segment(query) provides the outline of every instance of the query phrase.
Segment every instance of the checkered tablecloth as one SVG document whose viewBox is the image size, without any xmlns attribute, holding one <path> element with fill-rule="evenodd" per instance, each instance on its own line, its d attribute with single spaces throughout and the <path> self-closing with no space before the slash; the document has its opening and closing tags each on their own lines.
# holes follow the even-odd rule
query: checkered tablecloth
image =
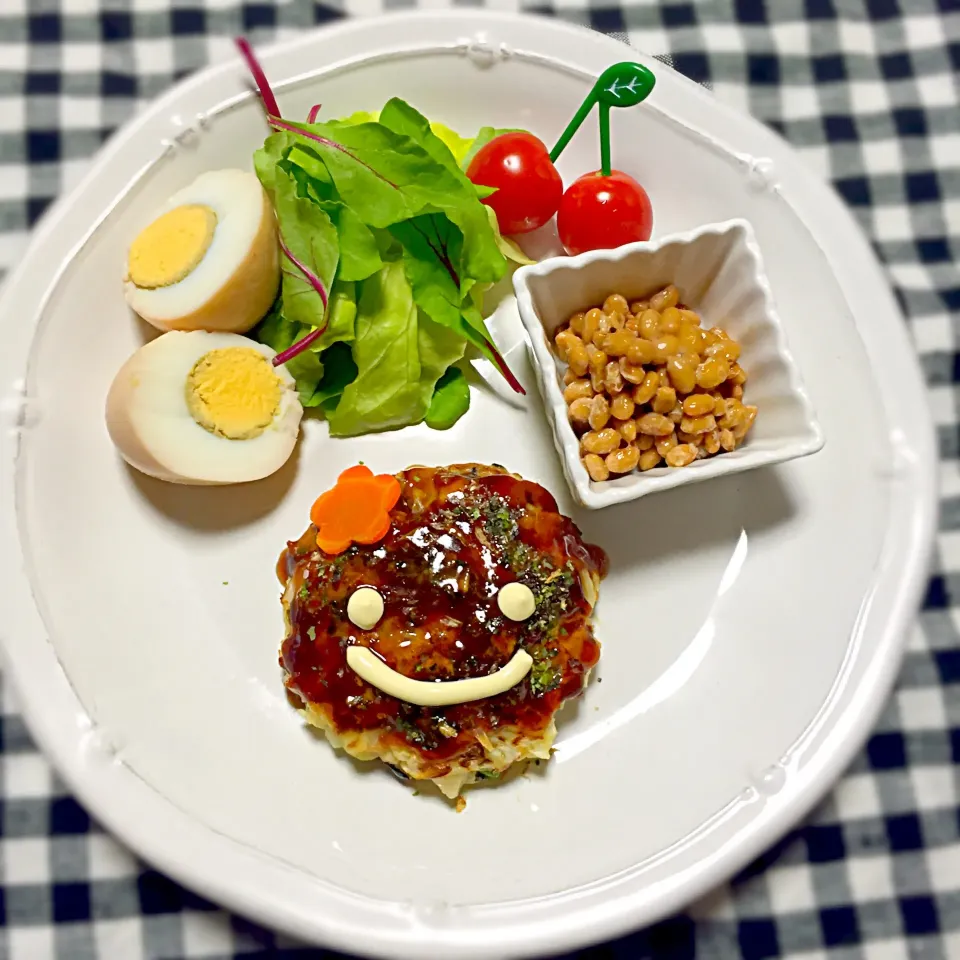
<svg viewBox="0 0 960 960">
<path fill-rule="evenodd" d="M 942 515 L 934 573 L 894 694 L 872 738 L 835 790 L 810 818 L 738 877 L 680 915 L 630 937 L 576 955 L 582 960 L 803 957 L 935 960 L 960 957 L 960 398 L 960 107 L 960 0 L 625 0 L 548 0 L 527 9 L 619 35 L 650 54 L 671 56 L 675 68 L 776 129 L 797 148 L 810 167 L 833 182 L 869 237 L 899 298 L 925 372 L 939 435 Z M 370 15 L 382 9 L 380 0 L 338 0 L 335 7 L 303 0 L 270 3 L 188 0 L 0 0 L 0 276 L 17 261 L 31 226 L 53 198 L 74 184 L 103 140 L 145 103 L 184 74 L 232 54 L 231 38 L 242 31 L 259 43 L 349 14 Z M 23 727 L 14 693 L 5 685 L 0 694 L 0 957 L 12 960 L 117 960 L 248 957 L 332 957 L 322 951 L 301 947 L 215 907 L 145 866 L 107 835 L 64 788 Z M 382 0 L 386 8 L 413 6 L 415 0 Z"/>
</svg>

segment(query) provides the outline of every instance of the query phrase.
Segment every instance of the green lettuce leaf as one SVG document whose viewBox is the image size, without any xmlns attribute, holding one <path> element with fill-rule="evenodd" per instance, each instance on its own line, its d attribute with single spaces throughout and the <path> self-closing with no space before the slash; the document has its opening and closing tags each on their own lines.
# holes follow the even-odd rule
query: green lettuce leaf
<svg viewBox="0 0 960 960">
<path fill-rule="evenodd" d="M 299 325 L 291 322 L 283 315 L 281 298 L 278 296 L 268 312 L 252 331 L 258 341 L 270 347 L 278 354 L 289 347 L 298 337 Z"/>
<path fill-rule="evenodd" d="M 527 132 L 517 128 L 496 128 L 485 126 L 480 129 L 475 137 L 471 142 L 461 162 L 462 169 L 467 170 L 477 152 L 484 146 L 496 137 L 506 133 L 521 132 Z"/>
<path fill-rule="evenodd" d="M 335 190 L 331 179 L 322 180 L 309 175 L 299 167 L 287 160 L 280 161 L 279 167 L 290 175 L 297 183 L 298 196 L 316 203 L 329 214 L 328 206 L 335 205 Z"/>
<path fill-rule="evenodd" d="M 297 185 L 298 196 L 320 203 L 333 199 L 334 193 L 333 183 L 325 168 L 321 166 L 315 168 L 309 173 L 290 161 L 288 157 L 291 149 L 296 143 L 296 138 L 291 134 L 284 132 L 278 132 L 267 137 L 262 147 L 254 152 L 254 168 L 259 180 L 272 199 L 277 187 L 277 181 L 285 176 L 293 178 Z"/>
<path fill-rule="evenodd" d="M 324 354 L 324 374 L 313 393 L 311 399 L 311 405 L 331 410 L 335 408 L 346 386 L 357 378 L 358 369 L 353 359 L 351 347 L 345 341 L 332 345 Z"/>
<path fill-rule="evenodd" d="M 489 222 L 495 234 L 498 247 L 502 255 L 511 261 L 521 265 L 531 265 L 537 262 L 527 256 L 516 242 L 510 238 L 504 236 L 500 233 L 499 224 L 494 210 L 488 206 L 487 208 Z"/>
<path fill-rule="evenodd" d="M 339 280 L 334 284 L 329 301 L 327 327 L 324 336 L 320 339 L 331 345 L 338 342 L 348 342 L 353 340 L 355 335 L 355 322 L 357 314 L 357 305 L 358 289 L 355 283 Z"/>
<path fill-rule="evenodd" d="M 378 274 L 364 282 L 358 306 L 353 356 L 357 369 L 356 377 L 345 386 L 336 407 L 329 411 L 330 432 L 335 436 L 350 436 L 374 430 L 393 429 L 421 421 L 425 416 L 438 379 L 450 365 L 463 355 L 463 340 L 451 331 L 434 323 L 419 311 L 401 262 L 386 264 Z"/>
<path fill-rule="evenodd" d="M 330 299 L 328 315 L 328 330 L 338 339 L 322 352 L 322 375 L 318 380 L 308 398 L 302 401 L 305 407 L 320 407 L 326 412 L 336 405 L 345 386 L 356 377 L 357 369 L 352 359 L 349 342 L 354 339 L 357 309 L 356 284 L 337 281 Z M 309 349 L 287 363 L 288 369 L 302 357 L 314 352 Z M 296 373 L 291 371 L 300 385 L 300 380 Z"/>
<path fill-rule="evenodd" d="M 324 364 L 319 353 L 311 350 L 304 350 L 285 364 L 286 370 L 294 377 L 301 404 L 305 407 L 317 406 L 318 402 L 313 399 L 314 394 L 324 375 Z"/>
<path fill-rule="evenodd" d="M 417 348 L 417 309 L 408 284 L 404 282 L 402 267 L 392 264 L 386 266 L 375 276 L 364 282 L 359 302 L 353 356 L 358 371 L 355 379 L 345 386 L 337 406 L 329 413 L 330 432 L 335 436 L 357 435 L 372 429 L 391 429 L 407 425 L 417 419 L 419 360 Z"/>
<path fill-rule="evenodd" d="M 469 386 L 463 373 L 457 366 L 451 366 L 439 379 L 424 420 L 431 429 L 442 430 L 451 428 L 469 409 L 470 401 Z"/>
<path fill-rule="evenodd" d="M 418 344 L 420 360 L 419 391 L 419 399 L 418 406 L 421 411 L 418 421 L 425 416 L 430 404 L 439 380 L 450 367 L 464 356 L 466 345 L 462 336 L 458 332 L 437 324 L 422 312 L 418 310 Z"/>
<path fill-rule="evenodd" d="M 468 151 L 472 142 L 472 138 L 464 138 L 452 129 L 441 123 L 432 120 L 430 127 L 433 134 L 445 144 L 452 155 L 457 165 L 462 167 L 462 162 Z"/>
<path fill-rule="evenodd" d="M 277 132 L 268 136 L 261 147 L 255 151 L 253 155 L 254 169 L 257 176 L 265 190 L 272 196 L 277 175 L 283 172 L 278 166 L 284 161 L 288 152 L 294 141 L 291 135 Z"/>
<path fill-rule="evenodd" d="M 399 98 L 392 98 L 385 105 L 380 114 L 379 122 L 396 133 L 410 138 L 437 162 L 452 172 L 460 180 L 469 183 L 459 166 L 454 154 L 444 140 L 436 134 L 431 123 L 414 108 Z"/>
<path fill-rule="evenodd" d="M 363 123 L 377 122 L 379 118 L 379 112 L 363 111 L 357 111 L 347 117 L 328 122 L 332 124 L 345 125 L 355 125 Z"/>
</svg>

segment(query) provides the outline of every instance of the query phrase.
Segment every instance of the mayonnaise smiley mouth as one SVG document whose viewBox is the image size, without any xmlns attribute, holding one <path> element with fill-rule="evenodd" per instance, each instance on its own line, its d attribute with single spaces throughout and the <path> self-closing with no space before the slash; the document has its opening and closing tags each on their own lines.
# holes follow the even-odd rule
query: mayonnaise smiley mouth
<svg viewBox="0 0 960 960">
<path fill-rule="evenodd" d="M 533 666 L 533 658 L 523 650 L 518 650 L 504 667 L 487 676 L 447 681 L 417 681 L 403 675 L 392 669 L 368 647 L 352 646 L 346 650 L 347 663 L 360 677 L 386 694 L 419 706 L 446 706 L 480 700 L 505 692 L 523 680 Z"/>
</svg>

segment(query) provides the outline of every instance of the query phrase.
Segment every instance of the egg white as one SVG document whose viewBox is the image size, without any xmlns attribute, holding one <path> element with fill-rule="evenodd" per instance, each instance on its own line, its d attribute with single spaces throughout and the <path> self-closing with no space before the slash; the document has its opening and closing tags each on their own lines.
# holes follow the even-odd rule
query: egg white
<svg viewBox="0 0 960 960">
<path fill-rule="evenodd" d="M 275 370 L 281 381 L 281 401 L 271 424 L 258 436 L 243 440 L 231 440 L 207 431 L 195 421 L 187 406 L 185 384 L 194 364 L 209 351 L 234 347 L 251 347 L 271 361 L 276 353 L 267 346 L 237 334 L 196 331 L 171 331 L 144 345 L 122 367 L 111 386 L 106 403 L 106 418 L 109 435 L 125 460 L 140 472 L 168 481 L 189 484 L 226 484 L 257 480 L 276 472 L 291 456 L 297 440 L 302 411 L 294 380 L 283 366 Z"/>
<path fill-rule="evenodd" d="M 235 274 L 250 253 L 257 239 L 265 213 L 265 195 L 255 174 L 236 169 L 225 169 L 205 172 L 189 185 L 172 196 L 150 219 L 143 227 L 175 207 L 193 204 L 208 206 L 218 218 L 212 240 L 199 264 L 183 279 L 167 286 L 150 289 L 140 288 L 127 279 L 124 285 L 126 300 L 136 312 L 161 328 L 175 325 L 178 320 L 202 308 L 219 292 L 235 280 Z"/>
</svg>

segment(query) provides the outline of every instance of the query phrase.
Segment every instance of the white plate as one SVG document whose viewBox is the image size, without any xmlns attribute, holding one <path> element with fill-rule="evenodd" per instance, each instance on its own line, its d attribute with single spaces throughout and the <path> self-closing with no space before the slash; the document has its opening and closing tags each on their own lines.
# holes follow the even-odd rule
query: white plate
<svg viewBox="0 0 960 960">
<path fill-rule="evenodd" d="M 782 320 L 827 440 L 821 454 L 799 461 L 578 515 L 588 537 L 609 549 L 613 568 L 601 595 L 598 630 L 604 646 L 598 679 L 562 720 L 555 759 L 524 777 L 473 793 L 462 816 L 434 797 L 414 795 L 383 771 L 350 763 L 306 732 L 284 697 L 275 655 L 282 628 L 273 563 L 285 539 L 299 534 L 314 496 L 359 458 L 379 470 L 468 459 L 501 462 L 565 497 L 563 478 L 534 388 L 527 410 L 510 406 L 480 386 L 468 416 L 446 435 L 419 428 L 345 443 L 328 441 L 322 422 L 308 422 L 298 458 L 282 474 L 255 486 L 188 490 L 151 481 L 127 471 L 111 449 L 102 419 L 104 395 L 115 371 L 144 335 L 124 308 L 119 282 L 124 250 L 141 215 L 205 168 L 248 164 L 265 126 L 238 61 L 200 73 L 158 100 L 108 145 L 83 183 L 47 216 L 0 303 L 0 380 L 11 393 L 4 408 L 0 518 L 6 652 L 33 732 L 93 814 L 159 868 L 217 901 L 297 935 L 359 953 L 412 958 L 503 957 L 553 951 L 620 933 L 680 907 L 756 855 L 809 808 L 853 756 L 888 691 L 921 587 L 934 516 L 933 445 L 918 369 L 900 317 L 866 243 L 841 205 L 778 138 L 654 61 L 658 88 L 644 107 L 615 113 L 615 163 L 641 179 L 653 198 L 658 236 L 741 215 L 753 223 Z M 262 52 L 286 115 L 301 116 L 318 100 L 330 117 L 377 106 L 394 93 L 465 132 L 486 124 L 529 127 L 549 140 L 558 133 L 598 72 L 629 52 L 613 40 L 546 21 L 464 11 L 345 23 Z M 596 165 L 596 134 L 588 124 L 564 155 L 560 171 L 568 178 Z M 521 346 L 510 308 L 501 311 L 500 336 Z M 518 348 L 511 357 L 530 388 L 534 380 Z"/>
</svg>

